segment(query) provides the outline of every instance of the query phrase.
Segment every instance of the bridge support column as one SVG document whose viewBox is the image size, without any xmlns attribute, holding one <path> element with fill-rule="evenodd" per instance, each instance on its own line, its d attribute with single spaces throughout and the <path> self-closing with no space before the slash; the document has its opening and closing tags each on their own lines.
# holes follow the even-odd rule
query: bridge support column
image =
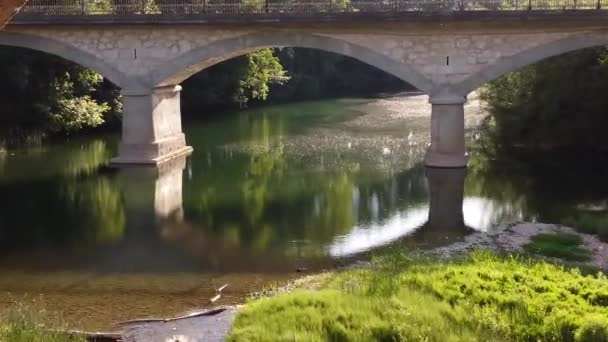
<svg viewBox="0 0 608 342">
<path fill-rule="evenodd" d="M 155 88 L 146 93 L 131 92 L 127 89 L 123 90 L 123 118 L 122 137 L 118 156 L 112 160 L 112 164 L 142 164 L 157 165 L 178 157 L 190 154 L 193 148 L 186 146 L 185 137 L 182 132 L 181 121 L 180 98 L 181 85 Z"/>
<path fill-rule="evenodd" d="M 428 149 L 425 158 L 425 165 L 429 167 L 456 168 L 466 167 L 467 163 L 467 157 L 465 147 L 464 116 L 464 104 L 467 98 L 458 96 L 441 96 L 435 97 L 431 96 L 430 101 L 432 105 L 431 128 L 431 144 Z"/>
</svg>

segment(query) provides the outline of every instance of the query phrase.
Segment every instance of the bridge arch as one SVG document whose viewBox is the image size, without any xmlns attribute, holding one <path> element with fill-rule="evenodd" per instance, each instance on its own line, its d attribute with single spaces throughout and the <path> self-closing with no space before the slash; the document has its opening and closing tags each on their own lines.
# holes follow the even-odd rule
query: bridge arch
<svg viewBox="0 0 608 342">
<path fill-rule="evenodd" d="M 139 84 L 135 84 L 119 71 L 99 58 L 94 55 L 64 43 L 52 39 L 26 34 L 10 32 L 0 32 L 0 45 L 24 48 L 42 52 L 61 57 L 69 61 L 83 66 L 97 72 L 117 86 L 122 88 L 127 87 L 140 86 Z"/>
<path fill-rule="evenodd" d="M 506 74 L 548 58 L 560 55 L 565 53 L 587 48 L 608 45 L 608 32 L 599 32 L 574 35 L 570 37 L 537 46 L 509 57 L 502 58 L 483 69 L 473 74 L 463 81 L 450 87 L 453 94 L 464 96 L 477 89 L 485 83 L 496 79 Z"/>
<path fill-rule="evenodd" d="M 193 75 L 211 66 L 234 57 L 238 56 L 264 48 L 281 47 L 296 47 L 317 49 L 351 57 L 395 76 L 414 86 L 423 92 L 431 93 L 433 86 L 432 82 L 411 66 L 393 59 L 380 53 L 347 41 L 325 36 L 312 34 L 277 32 L 259 32 L 222 40 L 191 50 L 178 58 L 161 65 L 151 76 L 149 81 L 153 87 L 166 86 L 178 84 Z"/>
</svg>

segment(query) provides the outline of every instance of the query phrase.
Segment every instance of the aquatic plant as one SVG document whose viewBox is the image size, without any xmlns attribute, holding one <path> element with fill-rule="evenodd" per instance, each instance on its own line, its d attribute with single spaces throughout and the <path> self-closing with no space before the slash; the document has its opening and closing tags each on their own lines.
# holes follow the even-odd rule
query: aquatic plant
<svg viewBox="0 0 608 342">
<path fill-rule="evenodd" d="M 571 261 L 587 261 L 591 259 L 590 252 L 583 247 L 581 247 L 582 239 L 578 234 L 559 233 L 557 234 L 540 234 L 533 236 L 528 244 L 524 246 L 525 250 L 531 253 L 545 256 L 558 258 Z"/>
</svg>

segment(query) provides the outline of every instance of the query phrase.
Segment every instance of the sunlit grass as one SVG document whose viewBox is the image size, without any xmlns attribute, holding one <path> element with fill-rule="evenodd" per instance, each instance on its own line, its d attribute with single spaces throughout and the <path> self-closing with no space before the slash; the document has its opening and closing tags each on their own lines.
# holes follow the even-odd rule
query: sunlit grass
<svg viewBox="0 0 608 342">
<path fill-rule="evenodd" d="M 436 341 L 450 341 L 473 340 L 475 336 L 475 331 L 464 325 L 451 324 L 455 311 L 447 304 L 441 302 L 430 296 L 409 291 L 403 291 L 391 297 L 370 297 L 353 294 L 334 289 L 326 289 L 318 292 L 300 291 L 270 299 L 264 299 L 244 309 L 235 322 L 235 328 L 228 340 L 235 341 L 375 341 L 421 340 L 425 338 Z M 466 314 L 459 311 L 456 316 Z"/>
<path fill-rule="evenodd" d="M 461 261 L 445 263 L 429 260 L 411 259 L 400 253 L 394 253 L 375 259 L 372 268 L 346 271 L 337 274 L 319 291 L 301 291 L 253 302 L 242 310 L 236 318 L 229 341 L 254 341 L 277 340 L 302 341 L 338 340 L 387 341 L 608 341 L 608 280 L 605 275 L 584 276 L 577 270 L 570 270 L 549 263 L 518 258 L 502 258 L 491 254 L 478 252 Z"/>
</svg>

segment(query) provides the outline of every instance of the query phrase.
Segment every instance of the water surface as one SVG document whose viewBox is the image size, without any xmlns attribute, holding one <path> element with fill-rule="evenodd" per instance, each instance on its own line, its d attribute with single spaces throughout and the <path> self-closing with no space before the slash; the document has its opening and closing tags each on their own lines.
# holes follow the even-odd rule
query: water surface
<svg viewBox="0 0 608 342">
<path fill-rule="evenodd" d="M 19 300 L 36 301 L 61 314 L 70 324 L 87 329 L 103 328 L 115 322 L 136 317 L 169 315 L 193 308 L 207 306 L 217 287 L 230 284 L 218 304 L 240 302 L 251 291 L 301 275 L 296 270 L 317 270 L 339 266 L 391 246 L 406 249 L 435 247 L 457 241 L 475 230 L 487 231 L 501 224 L 524 220 L 549 220 L 560 223 L 586 214 L 603 221 L 606 183 L 597 171 L 564 169 L 550 177 L 540 177 L 520 162 L 498 164 L 486 155 L 473 154 L 468 174 L 463 170 L 425 170 L 421 162 L 428 140 L 430 108 L 420 106 L 425 101 L 398 98 L 378 100 L 346 99 L 273 106 L 237 113 L 228 113 L 219 120 L 185 123 L 188 142 L 195 148 L 191 157 L 174 161 L 158 169 L 142 168 L 113 169 L 106 166 L 116 150 L 117 137 L 112 135 L 83 138 L 39 148 L 25 149 L 0 155 L 0 308 Z M 578 182 L 576 192 L 553 191 L 569 180 Z M 474 117 L 467 118 L 473 136 Z M 539 173 L 544 166 L 534 166 Z"/>
</svg>

